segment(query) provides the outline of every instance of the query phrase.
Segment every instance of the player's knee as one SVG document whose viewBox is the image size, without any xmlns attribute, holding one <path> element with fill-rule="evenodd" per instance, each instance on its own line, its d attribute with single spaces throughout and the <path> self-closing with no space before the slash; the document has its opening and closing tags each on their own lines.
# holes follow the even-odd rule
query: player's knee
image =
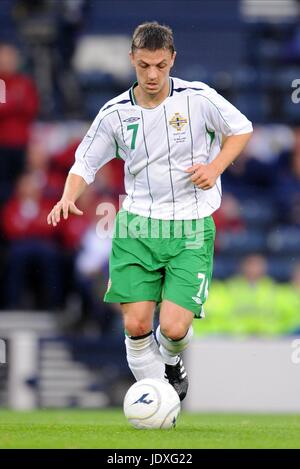
<svg viewBox="0 0 300 469">
<path fill-rule="evenodd" d="M 136 337 L 144 335 L 148 333 L 151 329 L 152 328 L 148 321 L 138 320 L 135 318 L 125 318 L 124 323 L 124 327 L 128 335 Z"/>
<path fill-rule="evenodd" d="M 164 325 L 160 324 L 162 334 L 166 337 L 172 340 L 179 340 L 183 338 L 186 334 L 188 329 L 185 323 L 169 323 L 171 324 Z"/>
</svg>

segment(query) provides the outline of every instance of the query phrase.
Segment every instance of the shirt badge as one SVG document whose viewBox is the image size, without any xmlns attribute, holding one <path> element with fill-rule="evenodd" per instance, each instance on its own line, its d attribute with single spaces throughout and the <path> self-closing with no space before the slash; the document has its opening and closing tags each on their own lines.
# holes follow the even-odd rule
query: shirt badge
<svg viewBox="0 0 300 469">
<path fill-rule="evenodd" d="M 183 128 L 187 123 L 187 119 L 184 117 L 179 114 L 181 113 L 176 112 L 169 122 L 170 125 L 178 131 L 178 132 L 182 130 Z"/>
</svg>

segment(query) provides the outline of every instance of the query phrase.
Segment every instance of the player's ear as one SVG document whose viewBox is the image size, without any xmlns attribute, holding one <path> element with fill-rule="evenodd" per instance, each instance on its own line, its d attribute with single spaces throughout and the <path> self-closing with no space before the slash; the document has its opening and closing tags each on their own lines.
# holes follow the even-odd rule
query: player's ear
<svg viewBox="0 0 300 469">
<path fill-rule="evenodd" d="M 171 67 L 173 67 L 175 60 L 177 54 L 176 51 L 174 51 L 172 56 L 171 63 Z"/>
<path fill-rule="evenodd" d="M 132 65 L 134 66 L 135 65 L 134 62 L 134 56 L 131 50 L 129 52 L 129 57 Z"/>
</svg>

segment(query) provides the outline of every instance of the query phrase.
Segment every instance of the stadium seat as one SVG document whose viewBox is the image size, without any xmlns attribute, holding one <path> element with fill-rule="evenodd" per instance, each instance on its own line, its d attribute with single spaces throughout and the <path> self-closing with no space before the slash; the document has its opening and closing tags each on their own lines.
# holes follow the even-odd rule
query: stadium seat
<svg viewBox="0 0 300 469">
<path fill-rule="evenodd" d="M 282 53 L 282 44 L 280 44 L 277 40 L 273 39 L 265 39 L 260 42 L 256 52 L 257 53 L 257 57 L 260 62 L 264 64 L 271 64 L 278 62 L 278 60 L 280 60 Z"/>
<path fill-rule="evenodd" d="M 220 232 L 218 238 L 219 248 L 222 253 L 234 253 L 238 255 L 255 252 L 264 252 L 266 246 L 265 237 L 265 233 L 262 231 L 249 229 L 249 230 L 241 232 L 235 233 L 224 232 Z"/>
<path fill-rule="evenodd" d="M 98 113 L 101 107 L 108 101 L 114 97 L 113 91 L 105 90 L 101 91 L 94 91 L 85 93 L 85 107 L 84 111 L 87 118 L 90 119 L 94 119 L 95 117 Z"/>
<path fill-rule="evenodd" d="M 293 267 L 296 263 L 300 261 L 300 258 L 295 258 L 291 259 L 291 256 L 269 256 L 267 260 L 268 274 L 277 281 L 282 282 L 287 282 L 290 280 Z"/>
<path fill-rule="evenodd" d="M 299 103 L 294 103 L 291 98 L 292 88 L 290 88 L 288 93 L 286 93 L 286 94 L 283 105 L 283 111 L 286 121 L 286 122 L 290 122 L 297 125 L 300 125 L 300 120 Z M 300 97 L 300 92 L 297 92 L 297 96 L 299 100 Z M 299 79 L 300 77 L 300 72 L 299 74 Z"/>
<path fill-rule="evenodd" d="M 283 91 L 291 90 L 289 91 L 292 92 L 292 86 L 291 88 L 292 83 L 296 78 L 300 79 L 300 66 L 295 67 L 295 66 L 291 67 L 291 66 L 287 67 L 283 67 L 281 71 L 280 69 L 273 78 L 277 86 Z"/>
<path fill-rule="evenodd" d="M 270 252 L 277 254 L 283 254 L 300 255 L 300 228 L 295 226 L 279 226 L 272 230 L 269 234 L 267 238 L 267 246 Z"/>
<path fill-rule="evenodd" d="M 222 280 L 227 278 L 235 274 L 238 266 L 239 264 L 239 258 L 236 258 L 232 256 L 224 256 L 220 254 L 216 253 L 214 261 L 213 274 L 213 278 Z"/>
<path fill-rule="evenodd" d="M 251 90 L 240 91 L 233 99 L 233 104 L 252 121 L 256 123 L 264 123 L 266 119 L 267 111 L 267 103 L 265 100 L 263 95 L 257 91 Z"/>
<path fill-rule="evenodd" d="M 78 42 L 73 59 L 73 65 L 75 70 L 79 73 L 97 71 L 113 75 L 117 79 L 126 81 L 131 75 L 131 65 L 128 59 L 128 52 L 130 48 L 130 38 L 126 35 L 117 35 L 113 34 L 109 35 L 98 35 L 88 35 L 82 36 Z"/>
<path fill-rule="evenodd" d="M 253 67 L 248 66 L 244 65 L 246 66 L 240 68 L 233 73 L 233 85 L 235 89 L 242 90 L 257 89 L 259 85 L 259 76 L 257 70 Z"/>
<path fill-rule="evenodd" d="M 96 88 L 105 87 L 107 88 L 113 85 L 114 81 L 113 77 L 110 73 L 102 72 L 99 70 L 89 70 L 87 71 L 77 72 L 77 77 L 80 84 L 83 88 Z"/>
<path fill-rule="evenodd" d="M 274 221 L 276 217 L 276 210 L 271 200 L 265 199 L 256 198 L 254 199 L 247 199 L 241 202 L 241 211 L 243 218 L 244 222 L 250 227 L 256 226 L 265 227 L 270 226 Z"/>
</svg>

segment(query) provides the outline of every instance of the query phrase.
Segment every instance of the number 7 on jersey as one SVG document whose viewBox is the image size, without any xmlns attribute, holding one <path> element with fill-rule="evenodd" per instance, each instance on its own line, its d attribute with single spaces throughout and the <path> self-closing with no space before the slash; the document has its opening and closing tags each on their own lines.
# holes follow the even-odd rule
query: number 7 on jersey
<svg viewBox="0 0 300 469">
<path fill-rule="evenodd" d="M 137 134 L 139 124 L 132 124 L 127 126 L 127 130 L 131 130 L 134 132 L 132 133 L 131 148 L 132 150 L 135 149 L 135 146 Z"/>
</svg>

